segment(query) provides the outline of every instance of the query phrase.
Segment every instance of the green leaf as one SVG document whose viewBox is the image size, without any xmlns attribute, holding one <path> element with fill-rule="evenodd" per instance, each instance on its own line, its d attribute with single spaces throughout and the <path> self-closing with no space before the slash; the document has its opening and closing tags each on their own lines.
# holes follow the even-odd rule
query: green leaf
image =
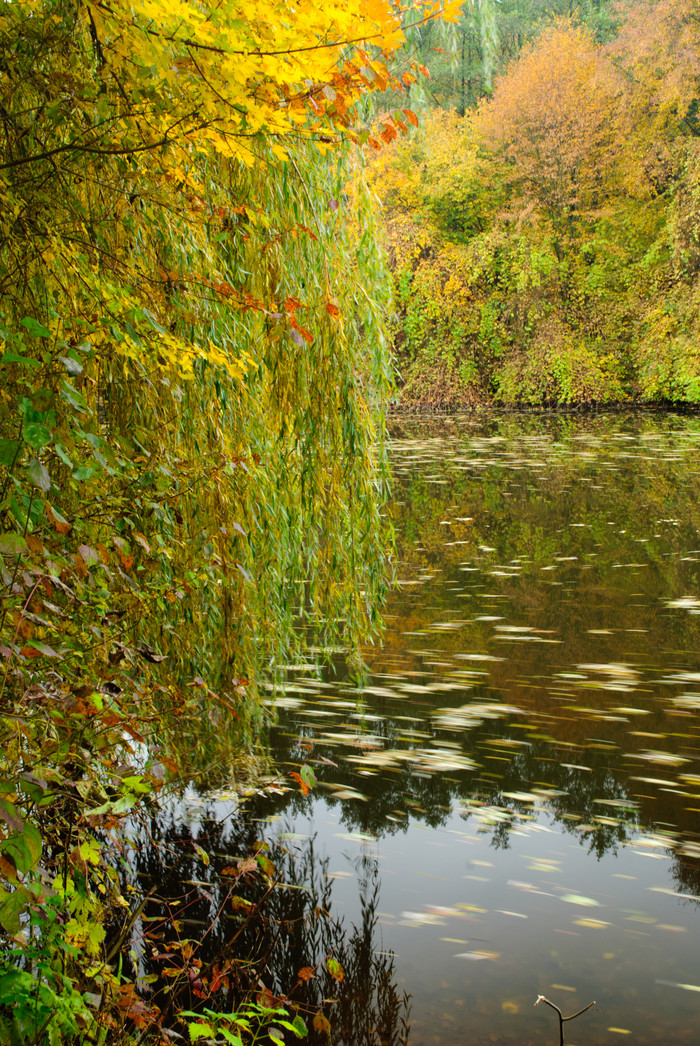
<svg viewBox="0 0 700 1046">
<path fill-rule="evenodd" d="M 0 554 L 5 555 L 15 555 L 21 553 L 26 547 L 26 541 L 24 537 L 14 532 L 0 533 Z"/>
<path fill-rule="evenodd" d="M 213 1035 L 213 1026 L 205 1022 L 202 1022 L 198 1024 L 189 1024 L 189 1033 L 191 1042 L 195 1042 L 196 1040 L 205 1036 L 210 1037 Z"/>
<path fill-rule="evenodd" d="M 49 444 L 52 439 L 52 433 L 45 425 L 34 422 L 29 422 L 23 428 L 22 434 L 26 443 L 34 449 L 38 450 Z"/>
<path fill-rule="evenodd" d="M 89 479 L 94 475 L 96 470 L 90 466 L 82 466 L 74 471 L 72 475 L 73 480 L 84 481 Z"/>
<path fill-rule="evenodd" d="M 31 870 L 38 862 L 42 852 L 42 838 L 37 828 L 30 823 L 25 823 L 21 832 L 15 833 L 0 844 L 0 851 L 10 854 L 13 858 L 18 871 L 25 873 Z"/>
<path fill-rule="evenodd" d="M 0 439 L 0 465 L 10 468 L 21 455 L 22 441 L 18 440 Z"/>
<path fill-rule="evenodd" d="M 94 565 L 100 562 L 99 553 L 91 547 L 85 544 L 81 544 L 78 549 L 80 555 L 86 565 L 89 566 Z"/>
<path fill-rule="evenodd" d="M 9 934 L 18 934 L 21 928 L 20 917 L 27 905 L 31 900 L 31 896 L 24 886 L 19 886 L 9 896 L 0 907 L 0 924 Z M 8 971 L 3 971 L 2 981 L 5 981 Z M 4 984 L 4 989 L 10 988 L 8 984 Z"/>
<path fill-rule="evenodd" d="M 48 786 L 46 781 L 39 778 L 28 772 L 19 775 L 19 779 L 22 789 L 29 797 L 33 802 L 40 802 L 44 797 Z"/>
<path fill-rule="evenodd" d="M 29 317 L 25 317 L 21 322 L 21 324 L 32 337 L 51 337 L 51 331 L 33 318 Z"/>
<path fill-rule="evenodd" d="M 83 370 L 83 366 L 76 360 L 68 356 L 62 356 L 58 358 L 63 364 L 68 374 L 72 376 L 77 376 L 81 374 Z"/>
<path fill-rule="evenodd" d="M 342 966 L 335 958 L 330 957 L 326 959 L 326 968 L 330 974 L 336 981 L 341 982 L 344 977 L 344 971 Z"/>
<path fill-rule="evenodd" d="M 199 845 L 195 843 L 193 843 L 194 850 L 203 862 L 205 866 L 209 866 L 210 862 L 210 857 L 206 850 Z"/>
<path fill-rule="evenodd" d="M 62 659 L 62 655 L 54 650 L 54 649 L 43 643 L 35 640 L 29 640 L 27 643 L 28 646 L 36 650 L 45 656 L 60 659 Z"/>
<path fill-rule="evenodd" d="M 572 893 L 561 895 L 560 900 L 564 902 L 586 907 L 591 907 L 600 906 L 598 901 L 585 895 L 573 894 Z"/>
<path fill-rule="evenodd" d="M 26 366 L 38 367 L 41 366 L 40 362 L 32 358 L 11 353 L 5 353 L 0 359 L 0 364 L 16 364 Z"/>
<path fill-rule="evenodd" d="M 222 1027 L 219 1030 L 219 1034 L 223 1036 L 225 1040 L 233 1046 L 243 1046 L 243 1041 L 239 1035 L 235 1034 L 228 1029 Z"/>
<path fill-rule="evenodd" d="M 297 1013 L 292 1022 L 292 1029 L 298 1038 L 305 1037 L 308 1033 L 307 1027 L 301 1016 Z"/>
<path fill-rule="evenodd" d="M 58 456 L 63 463 L 68 467 L 72 469 L 73 467 L 73 463 L 65 450 L 60 444 L 56 443 L 54 448 Z"/>
<path fill-rule="evenodd" d="M 149 794 L 152 790 L 152 784 L 144 780 L 141 775 L 135 775 L 122 778 L 122 783 L 131 789 L 136 793 Z M 203 849 L 194 844 L 196 850 L 203 859 L 205 864 L 209 864 L 209 857 Z"/>
<path fill-rule="evenodd" d="M 140 310 L 143 316 L 156 331 L 162 334 L 166 334 L 164 327 L 159 323 L 146 307 L 144 307 Z"/>
<path fill-rule="evenodd" d="M 273 863 L 265 854 L 256 854 L 256 860 L 263 874 L 269 878 L 273 877 L 275 872 L 275 868 Z"/>
<path fill-rule="evenodd" d="M 126 813 L 136 805 L 139 800 L 137 794 L 131 794 L 129 795 L 121 796 L 117 801 L 112 804 L 112 813 L 117 814 Z"/>
<path fill-rule="evenodd" d="M 113 808 L 113 804 L 110 800 L 98 807 L 92 808 L 84 811 L 84 816 L 100 816 L 112 812 Z"/>
<path fill-rule="evenodd" d="M 61 387 L 61 397 L 75 409 L 83 413 L 89 412 L 89 408 L 87 402 L 82 394 L 73 386 L 68 382 L 64 380 Z"/>
<path fill-rule="evenodd" d="M 51 486 L 51 481 L 48 471 L 45 466 L 36 459 L 32 459 L 27 466 L 28 477 L 32 483 L 44 492 L 48 492 Z"/>
</svg>

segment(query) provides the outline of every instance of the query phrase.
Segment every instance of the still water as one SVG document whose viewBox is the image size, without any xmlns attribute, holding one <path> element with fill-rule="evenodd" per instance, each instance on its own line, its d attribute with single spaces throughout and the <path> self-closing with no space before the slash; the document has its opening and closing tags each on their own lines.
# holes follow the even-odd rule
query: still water
<svg viewBox="0 0 700 1046">
<path fill-rule="evenodd" d="M 385 640 L 364 653 L 370 671 L 361 688 L 350 681 L 339 654 L 333 672 L 288 665 L 284 689 L 270 698 L 277 717 L 270 748 L 282 770 L 312 764 L 319 782 L 309 796 L 270 789 L 250 800 L 248 832 L 290 851 L 289 888 L 312 884 L 337 923 L 334 943 L 315 935 L 289 945 L 273 965 L 289 975 L 330 949 L 344 960 L 355 1000 L 323 1004 L 330 1020 L 343 1009 L 337 1043 L 408 1042 L 412 1045 L 558 1043 L 558 1023 L 552 1009 L 532 1006 L 541 993 L 571 1014 L 595 999 L 596 1006 L 566 1026 L 566 1043 L 695 1043 L 700 1005 L 700 418 L 673 416 L 488 416 L 393 423 L 391 446 L 397 584 L 387 607 Z M 192 806 L 204 829 L 229 811 L 224 792 Z"/>
</svg>

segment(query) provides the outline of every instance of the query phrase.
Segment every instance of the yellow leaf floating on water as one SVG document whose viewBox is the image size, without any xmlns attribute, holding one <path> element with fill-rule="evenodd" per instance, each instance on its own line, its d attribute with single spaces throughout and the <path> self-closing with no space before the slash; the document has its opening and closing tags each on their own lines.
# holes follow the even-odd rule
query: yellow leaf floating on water
<svg viewBox="0 0 700 1046">
<path fill-rule="evenodd" d="M 608 1027 L 606 1031 L 610 1032 L 625 1035 L 627 1035 L 631 1033 L 629 1029 L 622 1028 L 616 1027 Z"/>
<path fill-rule="evenodd" d="M 560 899 L 564 902 L 586 907 L 596 907 L 600 906 L 598 902 L 592 898 L 582 895 L 570 893 L 562 895 Z"/>
<path fill-rule="evenodd" d="M 684 990 L 696 992 L 700 992 L 700 986 L 696 985 L 670 981 L 661 979 L 656 979 L 657 984 L 666 986 L 679 988 Z"/>
</svg>

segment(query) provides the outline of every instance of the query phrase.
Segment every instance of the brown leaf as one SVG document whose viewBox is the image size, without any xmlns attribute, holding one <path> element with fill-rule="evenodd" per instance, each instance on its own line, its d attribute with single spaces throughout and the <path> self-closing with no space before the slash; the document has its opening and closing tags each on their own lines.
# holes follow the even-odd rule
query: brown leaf
<svg viewBox="0 0 700 1046">
<path fill-rule="evenodd" d="M 150 546 L 147 541 L 144 535 L 139 532 L 134 532 L 132 537 L 149 555 L 151 551 Z"/>
<path fill-rule="evenodd" d="M 58 533 L 63 534 L 69 533 L 73 526 L 57 511 L 50 504 L 46 503 L 47 514 L 55 529 Z"/>
<path fill-rule="evenodd" d="M 7 880 L 11 882 L 17 882 L 17 874 L 14 860 L 11 856 L 7 856 L 0 854 L 0 874 Z"/>
<path fill-rule="evenodd" d="M 7 800 L 0 798 L 0 820 L 4 821 L 14 832 L 18 832 L 22 830 L 23 822 L 14 805 Z"/>
</svg>

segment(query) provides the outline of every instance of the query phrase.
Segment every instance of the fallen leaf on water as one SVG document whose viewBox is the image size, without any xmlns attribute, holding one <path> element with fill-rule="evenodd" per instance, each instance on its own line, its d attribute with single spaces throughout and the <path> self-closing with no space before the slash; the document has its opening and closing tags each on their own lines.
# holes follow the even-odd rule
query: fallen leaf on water
<svg viewBox="0 0 700 1046">
<path fill-rule="evenodd" d="M 485 951 L 474 951 L 470 952 L 460 953 L 454 957 L 463 958 L 475 961 L 488 960 L 495 960 L 500 957 L 500 953 Z"/>
<path fill-rule="evenodd" d="M 583 895 L 569 893 L 561 896 L 560 899 L 564 902 L 586 907 L 596 907 L 600 906 L 598 901 Z"/>
<path fill-rule="evenodd" d="M 444 919 L 437 915 L 424 912 L 404 911 L 401 914 L 402 924 L 413 926 L 435 925 L 440 926 L 445 925 Z"/>
<path fill-rule="evenodd" d="M 680 988 L 680 989 L 697 992 L 700 992 L 700 986 L 698 985 L 688 984 L 659 979 L 656 979 L 656 983 L 661 985 Z"/>
</svg>

